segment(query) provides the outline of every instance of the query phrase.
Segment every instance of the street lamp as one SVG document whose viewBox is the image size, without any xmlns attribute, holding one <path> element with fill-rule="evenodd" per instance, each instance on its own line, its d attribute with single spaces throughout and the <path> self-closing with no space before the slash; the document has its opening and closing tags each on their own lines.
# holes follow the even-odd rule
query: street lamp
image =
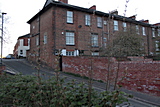
<svg viewBox="0 0 160 107">
<path fill-rule="evenodd" d="M 3 19 L 5 14 L 8 14 L 3 12 L 2 13 L 2 23 L 1 36 L 1 63 L 2 65 L 2 61 L 3 55 L 2 57 L 3 52 L 2 54 L 3 50 L 3 27 L 4 19 Z"/>
</svg>

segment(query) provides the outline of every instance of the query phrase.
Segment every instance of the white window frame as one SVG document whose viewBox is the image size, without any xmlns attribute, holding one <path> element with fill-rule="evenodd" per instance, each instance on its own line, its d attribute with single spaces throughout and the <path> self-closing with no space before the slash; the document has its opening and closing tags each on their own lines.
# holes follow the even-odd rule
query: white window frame
<svg viewBox="0 0 160 107">
<path fill-rule="evenodd" d="M 92 52 L 92 54 L 91 52 L 92 56 L 99 56 L 99 52 Z"/>
<path fill-rule="evenodd" d="M 20 55 L 23 55 L 23 50 L 20 50 Z"/>
<path fill-rule="evenodd" d="M 127 30 L 127 23 L 125 22 L 123 22 L 123 31 L 126 32 Z"/>
<path fill-rule="evenodd" d="M 92 34 L 91 37 L 91 43 L 92 47 L 98 47 L 99 46 L 98 43 L 98 34 Z"/>
<path fill-rule="evenodd" d="M 114 31 L 118 31 L 119 30 L 118 27 L 118 21 L 116 20 L 114 20 Z"/>
<path fill-rule="evenodd" d="M 30 46 L 31 40 L 32 39 L 28 39 L 28 46 Z"/>
<path fill-rule="evenodd" d="M 37 36 L 36 39 L 36 44 L 38 47 L 39 43 L 39 36 Z"/>
<path fill-rule="evenodd" d="M 136 25 L 136 33 L 139 34 L 140 34 L 139 31 L 139 25 Z"/>
<path fill-rule="evenodd" d="M 155 45 L 156 51 L 159 51 L 160 50 L 159 47 L 159 41 L 155 41 Z"/>
<path fill-rule="evenodd" d="M 66 56 L 74 56 L 74 51 L 66 51 Z"/>
<path fill-rule="evenodd" d="M 44 44 L 47 44 L 47 35 L 44 35 Z"/>
<path fill-rule="evenodd" d="M 75 36 L 74 32 L 66 32 L 66 45 L 75 45 Z"/>
<path fill-rule="evenodd" d="M 146 33 L 145 27 L 142 27 L 142 33 L 145 37 Z"/>
<path fill-rule="evenodd" d="M 67 23 L 73 23 L 73 11 L 67 11 Z"/>
<path fill-rule="evenodd" d="M 160 28 L 158 29 L 157 30 L 158 36 L 160 36 Z"/>
<path fill-rule="evenodd" d="M 90 26 L 91 24 L 91 16 L 89 15 L 85 15 L 85 24 L 86 26 Z"/>
<path fill-rule="evenodd" d="M 152 28 L 152 37 L 155 37 L 155 28 Z"/>
<path fill-rule="evenodd" d="M 97 27 L 101 28 L 102 26 L 102 18 L 101 17 L 97 17 Z"/>
</svg>

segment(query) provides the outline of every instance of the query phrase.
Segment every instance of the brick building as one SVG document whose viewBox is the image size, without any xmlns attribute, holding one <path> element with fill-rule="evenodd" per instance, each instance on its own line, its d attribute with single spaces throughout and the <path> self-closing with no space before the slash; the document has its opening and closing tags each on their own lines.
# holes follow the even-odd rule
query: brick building
<svg viewBox="0 0 160 107">
<path fill-rule="evenodd" d="M 146 55 L 156 54 L 159 48 L 158 44 L 160 35 L 159 34 L 158 25 L 151 25 L 148 20 L 142 20 L 137 22 L 136 17 L 137 16 L 125 17 L 118 15 L 118 10 L 110 13 L 105 13 L 97 10 L 95 5 L 89 8 L 85 8 L 72 5 L 68 4 L 68 0 L 61 0 L 57 1 L 51 0 L 47 0 L 42 10 L 40 11 L 27 22 L 30 26 L 30 32 L 31 38 L 30 50 L 27 51 L 27 58 L 34 61 L 38 60 L 49 65 L 53 67 L 54 66 L 53 61 L 57 59 L 54 58 L 60 53 L 64 56 L 68 56 L 91 55 L 100 55 L 100 56 L 104 55 L 104 51 L 107 47 L 108 40 L 112 40 L 115 35 L 120 31 L 124 30 L 128 28 L 134 27 L 139 35 L 143 37 Z M 156 49 L 157 46 L 157 50 Z"/>
<path fill-rule="evenodd" d="M 13 54 L 15 58 L 26 58 L 26 53 L 28 49 L 29 51 L 30 47 L 30 34 L 28 34 L 18 37 L 17 42 L 14 47 Z"/>
</svg>

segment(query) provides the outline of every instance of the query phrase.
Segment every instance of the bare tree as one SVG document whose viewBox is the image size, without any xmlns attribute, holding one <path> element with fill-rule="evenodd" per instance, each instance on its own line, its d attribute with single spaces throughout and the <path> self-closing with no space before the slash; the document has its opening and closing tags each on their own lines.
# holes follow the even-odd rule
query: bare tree
<svg viewBox="0 0 160 107">
<path fill-rule="evenodd" d="M 144 42 L 142 37 L 135 32 L 137 31 L 133 28 L 129 28 L 131 29 L 127 29 L 126 31 L 121 31 L 115 35 L 115 39 L 114 37 L 112 44 L 108 45 L 111 47 L 106 50 L 106 55 L 117 57 L 133 56 L 141 56 L 145 53 L 144 50 Z"/>
</svg>

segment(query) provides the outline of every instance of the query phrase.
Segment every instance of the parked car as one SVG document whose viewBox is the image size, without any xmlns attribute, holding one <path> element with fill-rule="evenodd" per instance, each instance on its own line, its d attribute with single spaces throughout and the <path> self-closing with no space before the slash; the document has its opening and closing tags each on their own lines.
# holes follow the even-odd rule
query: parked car
<svg viewBox="0 0 160 107">
<path fill-rule="evenodd" d="M 8 54 L 4 59 L 15 59 L 12 54 Z"/>
</svg>

